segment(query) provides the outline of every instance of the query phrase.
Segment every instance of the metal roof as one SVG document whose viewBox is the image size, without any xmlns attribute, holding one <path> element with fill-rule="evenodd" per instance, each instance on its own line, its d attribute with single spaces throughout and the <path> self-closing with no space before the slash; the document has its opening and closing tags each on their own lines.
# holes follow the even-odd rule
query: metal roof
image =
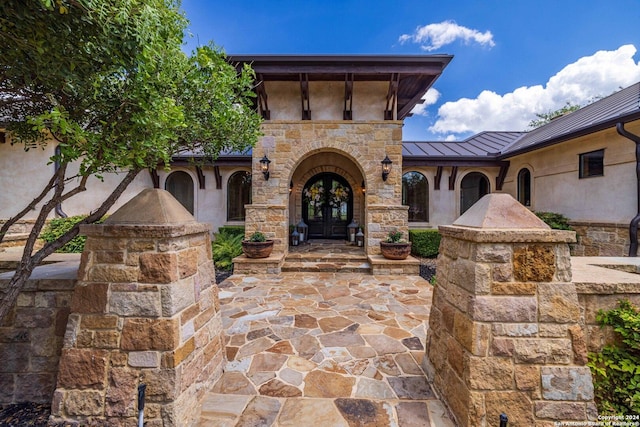
<svg viewBox="0 0 640 427">
<path fill-rule="evenodd" d="M 640 119 L 640 82 L 626 88 L 566 115 L 557 118 L 542 126 L 527 133 L 502 150 L 500 158 L 506 158 L 579 137 L 613 127 L 619 122 L 626 122 Z"/>
<path fill-rule="evenodd" d="M 427 141 L 423 142 L 403 141 L 403 157 L 435 157 L 458 158 L 473 158 L 491 156 L 495 156 L 508 145 L 522 136 L 525 132 L 482 132 L 463 141 L 452 142 L 440 141 Z"/>
</svg>

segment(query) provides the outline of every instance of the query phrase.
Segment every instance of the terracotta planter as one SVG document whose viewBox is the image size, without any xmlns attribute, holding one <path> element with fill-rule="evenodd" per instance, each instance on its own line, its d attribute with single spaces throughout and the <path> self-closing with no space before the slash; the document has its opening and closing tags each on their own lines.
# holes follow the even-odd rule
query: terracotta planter
<svg viewBox="0 0 640 427">
<path fill-rule="evenodd" d="M 409 255 L 411 251 L 411 242 L 403 243 L 396 243 L 380 242 L 380 246 L 381 252 L 384 257 L 388 259 L 397 260 L 402 260 L 406 259 Z"/>
<path fill-rule="evenodd" d="M 264 258 L 269 257 L 273 249 L 274 240 L 268 240 L 264 242 L 259 242 L 243 241 L 242 244 L 243 253 L 249 258 Z"/>
</svg>

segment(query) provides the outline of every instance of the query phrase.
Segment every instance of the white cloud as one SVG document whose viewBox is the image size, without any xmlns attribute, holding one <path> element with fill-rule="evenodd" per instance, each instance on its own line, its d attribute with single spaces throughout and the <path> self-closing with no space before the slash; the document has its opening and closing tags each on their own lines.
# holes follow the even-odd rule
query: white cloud
<svg viewBox="0 0 640 427">
<path fill-rule="evenodd" d="M 436 121 L 428 130 L 432 132 L 442 134 L 505 130 L 516 131 L 527 129 L 530 121 L 536 118 L 536 113 L 544 113 L 557 110 L 568 103 L 584 105 L 599 96 L 607 96 L 615 91 L 640 81 L 640 62 L 636 63 L 633 57 L 637 51 L 634 45 L 624 45 L 613 51 L 599 51 L 590 56 L 584 57 L 565 67 L 549 79 L 545 86 L 541 85 L 517 88 L 512 92 L 501 95 L 491 91 L 484 90 L 474 99 L 463 98 L 453 102 L 447 102 L 439 108 Z"/>
<path fill-rule="evenodd" d="M 422 49 L 428 51 L 432 51 L 441 48 L 442 46 L 450 44 L 460 39 L 466 43 L 475 42 L 481 45 L 487 45 L 491 47 L 495 46 L 492 33 L 489 31 L 482 33 L 477 30 L 471 29 L 457 24 L 453 21 L 442 21 L 444 22 L 417 27 L 413 34 L 404 34 L 399 37 L 399 42 L 402 44 L 409 41 L 420 44 Z"/>
<path fill-rule="evenodd" d="M 425 116 L 429 116 L 427 108 L 437 102 L 441 95 L 439 91 L 432 87 L 420 98 L 424 101 L 422 104 L 418 104 L 412 109 L 411 113 L 416 115 Z"/>
</svg>

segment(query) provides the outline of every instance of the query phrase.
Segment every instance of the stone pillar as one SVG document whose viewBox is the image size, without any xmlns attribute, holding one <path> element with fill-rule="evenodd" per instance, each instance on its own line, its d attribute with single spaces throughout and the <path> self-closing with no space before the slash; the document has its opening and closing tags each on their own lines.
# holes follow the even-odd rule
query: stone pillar
<svg viewBox="0 0 640 427">
<path fill-rule="evenodd" d="M 137 391 L 139 384 L 146 384 L 145 426 L 188 426 L 198 416 L 200 402 L 205 392 L 221 374 L 224 359 L 221 316 L 211 250 L 208 225 L 198 223 L 167 191 L 155 189 L 146 189 L 107 219 L 103 225 L 84 226 L 81 230 L 87 237 L 72 302 L 59 368 L 57 385 L 52 406 L 52 421 L 66 420 L 93 425 L 137 425 Z"/>
<path fill-rule="evenodd" d="M 552 230 L 508 194 L 490 194 L 480 200 L 451 226 L 440 227 L 442 239 L 437 267 L 437 280 L 430 317 L 424 368 L 460 426 L 498 426 L 500 413 L 508 414 L 510 426 L 553 426 L 555 421 L 580 420 L 593 420 L 597 415 L 593 399 L 593 384 L 587 362 L 584 336 L 579 323 L 581 314 L 575 287 L 571 280 L 571 269 L 568 243 L 575 241 L 574 232 Z"/>
</svg>

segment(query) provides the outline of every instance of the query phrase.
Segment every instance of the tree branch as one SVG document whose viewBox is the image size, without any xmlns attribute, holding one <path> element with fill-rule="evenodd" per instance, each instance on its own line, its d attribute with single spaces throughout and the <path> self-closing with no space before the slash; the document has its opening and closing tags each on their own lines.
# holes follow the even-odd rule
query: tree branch
<svg viewBox="0 0 640 427">
<path fill-rule="evenodd" d="M 79 234 L 79 225 L 94 223 L 104 216 L 139 173 L 142 169 L 131 169 L 97 210 L 78 223 L 71 229 L 54 241 L 46 244 L 33 255 L 32 252 L 37 238 L 49 212 L 54 208 L 64 189 L 63 184 L 57 187 L 53 198 L 43 207 L 27 241 L 20 265 L 11 279 L 4 296 L 0 302 L 0 320 L 4 319 L 14 304 L 24 285 L 31 275 L 34 268 L 50 255 L 70 241 Z"/>
</svg>

